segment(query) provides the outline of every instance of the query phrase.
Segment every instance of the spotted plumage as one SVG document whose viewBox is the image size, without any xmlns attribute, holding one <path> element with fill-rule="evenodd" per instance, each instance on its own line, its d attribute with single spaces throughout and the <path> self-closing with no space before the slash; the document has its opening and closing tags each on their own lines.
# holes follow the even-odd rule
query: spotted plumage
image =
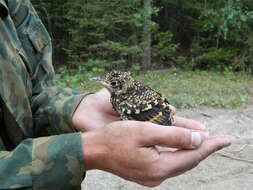
<svg viewBox="0 0 253 190">
<path fill-rule="evenodd" d="M 171 110 L 169 106 L 169 102 L 158 92 L 143 84 L 133 79 L 129 72 L 112 71 L 106 75 L 104 79 L 96 77 L 91 80 L 99 82 L 108 89 L 111 94 L 111 102 L 113 107 L 120 115 L 121 119 L 126 120 L 132 120 L 147 121 L 158 124 L 163 125 L 173 125 L 173 119 Z"/>
</svg>

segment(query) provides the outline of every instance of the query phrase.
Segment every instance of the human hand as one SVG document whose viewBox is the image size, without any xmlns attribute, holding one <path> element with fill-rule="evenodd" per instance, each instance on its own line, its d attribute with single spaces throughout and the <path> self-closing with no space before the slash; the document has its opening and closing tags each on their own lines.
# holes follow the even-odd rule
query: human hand
<svg viewBox="0 0 253 190">
<path fill-rule="evenodd" d="M 152 123 L 135 121 L 118 121 L 110 124 L 101 130 L 84 133 L 82 135 L 83 140 L 84 156 L 86 164 L 86 170 L 94 169 L 98 169 L 110 172 L 123 178 L 146 186 L 153 187 L 158 185 L 168 178 L 182 174 L 198 165 L 203 160 L 212 153 L 229 145 L 230 143 L 228 139 L 222 135 L 209 137 L 205 133 L 201 131 L 196 132 L 191 130 L 179 127 L 172 127 L 157 125 Z M 179 150 L 173 152 L 167 151 L 159 152 L 154 146 L 160 145 L 173 148 L 177 148 Z M 190 123 L 179 123 L 184 127 Z"/>
<path fill-rule="evenodd" d="M 119 116 L 113 108 L 110 102 L 110 93 L 104 88 L 97 92 L 97 93 L 89 95 L 82 100 L 82 101 L 75 112 L 72 119 L 73 126 L 79 131 L 90 131 L 103 128 L 103 127 L 112 122 L 120 120 Z M 203 131 L 205 130 L 204 126 L 200 123 L 196 121 L 175 116 L 174 117 L 175 121 L 175 125 L 179 127 L 182 127 L 194 130 L 199 130 Z M 171 109 L 174 116 L 176 114 L 176 110 L 172 105 Z"/>
<path fill-rule="evenodd" d="M 75 112 L 72 119 L 73 126 L 79 131 L 89 131 L 99 129 L 112 122 L 120 120 L 119 116 L 113 108 L 110 102 L 110 93 L 104 88 L 97 92 L 97 93 L 89 95 L 82 100 L 82 101 Z"/>
</svg>

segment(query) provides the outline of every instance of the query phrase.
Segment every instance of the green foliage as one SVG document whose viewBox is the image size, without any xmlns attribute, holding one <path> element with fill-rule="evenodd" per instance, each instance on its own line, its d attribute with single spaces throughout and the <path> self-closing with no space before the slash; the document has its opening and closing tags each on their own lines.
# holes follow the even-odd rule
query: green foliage
<svg viewBox="0 0 253 190">
<path fill-rule="evenodd" d="M 201 51 L 201 54 L 197 53 L 196 60 L 197 64 L 201 63 L 208 64 L 202 68 L 209 69 L 213 69 L 224 70 L 228 69 L 236 71 L 244 71 L 248 73 L 252 73 L 252 62 L 248 55 L 250 54 L 250 48 L 253 44 L 248 43 L 252 35 L 252 31 L 251 27 L 253 18 L 253 9 L 249 9 L 246 3 L 242 1 L 238 0 L 232 1 L 220 1 L 221 3 L 218 7 L 216 3 L 209 4 L 210 7 L 203 10 L 199 18 L 198 26 L 200 26 L 201 32 L 206 37 L 202 37 L 199 41 L 199 46 L 204 47 L 204 51 Z"/>
<path fill-rule="evenodd" d="M 141 66 L 138 64 L 132 64 L 131 69 L 132 70 L 136 72 L 140 71 L 141 70 Z"/>
<path fill-rule="evenodd" d="M 72 1 L 65 4 L 69 6 L 67 13 L 64 17 L 68 20 L 69 25 L 68 29 L 70 36 L 69 47 L 65 49 L 73 65 L 77 65 L 90 59 L 95 60 L 101 60 L 111 63 L 110 67 L 124 68 L 128 68 L 130 62 L 135 64 L 141 60 L 143 50 L 141 38 L 142 34 L 142 28 L 147 17 L 158 12 L 156 7 L 146 10 L 143 8 L 141 2 L 136 0 L 126 1 L 113 0 L 108 3 L 108 1 L 102 0 L 85 1 L 80 0 L 76 0 L 74 4 Z M 151 29 L 154 30 L 156 25 L 152 20 L 151 22 Z"/>
<path fill-rule="evenodd" d="M 146 56 L 144 51 L 147 44 L 144 37 L 145 33 L 150 33 L 152 37 L 151 49 L 152 63 L 150 68 L 168 67 L 174 65 L 181 67 L 193 69 L 202 69 L 243 71 L 250 74 L 253 74 L 253 7 L 252 0 L 222 0 L 210 1 L 190 0 L 186 1 L 178 0 L 162 0 L 158 1 L 144 0 L 131 0 L 127 1 L 117 0 L 108 1 L 104 0 L 82 1 L 84 0 L 66 1 L 55 0 L 51 1 L 46 0 L 40 1 L 32 0 L 42 19 L 48 29 L 54 44 L 54 62 L 62 65 L 66 65 L 70 68 L 87 67 L 86 70 L 89 72 L 109 70 L 113 68 L 120 69 L 131 69 L 137 71 L 142 69 L 142 60 Z M 144 1 L 150 1 L 152 5 L 150 8 L 144 8 Z M 144 26 L 148 25 L 149 29 L 144 32 Z"/>
<path fill-rule="evenodd" d="M 175 68 L 168 69 L 170 70 L 149 71 L 144 73 L 134 74 L 134 78 L 151 87 L 159 91 L 169 100 L 171 104 L 178 108 L 184 108 L 206 106 L 229 108 L 240 106 L 242 104 L 252 101 L 253 93 L 253 79 L 240 73 L 233 73 L 228 71 L 221 73 L 222 72 L 204 71 L 198 71 L 190 72 Z M 87 91 L 98 91 L 102 86 L 89 80 L 90 77 L 99 76 L 104 76 L 106 73 L 96 73 L 84 72 L 83 67 L 75 70 L 62 69 L 57 71 L 61 77 L 57 82 L 59 85 L 68 86 Z"/>
<path fill-rule="evenodd" d="M 106 65 L 107 65 L 109 64 L 105 61 L 101 60 L 94 60 L 90 59 L 82 65 L 83 67 L 81 68 L 85 68 L 88 72 L 92 72 L 96 73 L 103 72 L 105 71 Z"/>
<path fill-rule="evenodd" d="M 193 64 L 194 68 L 203 69 L 213 69 L 221 71 L 228 69 L 232 70 L 230 62 L 237 53 L 238 50 L 237 49 L 227 48 L 220 48 L 212 47 L 204 50 L 203 53 L 195 58 L 195 62 Z"/>
<path fill-rule="evenodd" d="M 155 60 L 165 61 L 169 59 L 168 58 L 174 57 L 174 54 L 177 49 L 178 49 L 179 45 L 179 44 L 172 43 L 172 39 L 173 35 L 171 32 L 167 31 L 165 32 L 158 32 L 155 36 L 157 40 L 157 42 L 153 47 L 153 56 Z"/>
<path fill-rule="evenodd" d="M 176 68 L 172 68 L 172 69 L 160 71 L 152 71 L 136 76 L 137 79 L 157 90 L 161 92 L 166 96 L 170 103 L 178 108 L 184 108 L 206 106 L 229 108 L 236 107 L 242 104 L 247 102 L 252 101 L 253 93 L 253 79 L 240 73 L 235 74 L 228 71 L 223 73 L 210 71 L 209 72 L 197 70 L 193 72 L 181 70 Z"/>
<path fill-rule="evenodd" d="M 236 35 L 235 32 L 236 32 L 238 36 L 238 33 L 248 30 L 248 22 L 253 19 L 253 11 L 249 11 L 245 8 L 243 6 L 242 2 L 238 0 L 236 0 L 235 3 L 229 3 L 224 7 L 223 7 L 216 9 L 208 9 L 202 12 L 200 18 L 203 22 L 203 27 L 204 31 L 214 31 L 214 29 L 216 34 L 215 34 L 217 38 L 221 38 L 224 40 L 231 40 Z"/>
<path fill-rule="evenodd" d="M 243 55 L 238 59 L 237 60 L 237 68 L 238 66 L 240 71 L 241 70 L 249 74 L 253 74 L 253 34 L 250 34 L 246 42 L 246 50 L 244 50 Z"/>
</svg>

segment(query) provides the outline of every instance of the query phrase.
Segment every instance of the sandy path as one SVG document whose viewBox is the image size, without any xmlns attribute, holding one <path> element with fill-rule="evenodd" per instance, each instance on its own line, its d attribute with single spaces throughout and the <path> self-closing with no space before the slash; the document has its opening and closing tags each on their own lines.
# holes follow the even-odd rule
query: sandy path
<svg viewBox="0 0 253 190">
<path fill-rule="evenodd" d="M 173 178 L 166 181 L 158 187 L 152 189 L 157 190 L 253 190 L 253 105 L 247 105 L 234 110 L 230 110 L 206 108 L 185 110 L 179 110 L 178 115 L 198 120 L 206 124 L 207 130 L 212 134 L 217 134 L 219 133 L 227 135 L 232 139 L 233 145 L 221 152 L 235 157 L 252 161 L 252 163 L 248 162 L 235 160 L 216 154 L 213 155 L 203 162 L 196 168 L 179 177 Z M 92 171 L 87 173 L 87 176 L 83 185 L 83 189 L 92 190 L 141 190 L 150 189 L 124 180 L 111 174 L 99 171 Z"/>
</svg>

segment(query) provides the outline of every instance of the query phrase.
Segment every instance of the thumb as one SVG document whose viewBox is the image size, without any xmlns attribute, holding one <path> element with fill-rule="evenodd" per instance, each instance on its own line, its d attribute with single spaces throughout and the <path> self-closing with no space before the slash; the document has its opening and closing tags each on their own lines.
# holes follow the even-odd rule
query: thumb
<svg viewBox="0 0 253 190">
<path fill-rule="evenodd" d="M 177 127 L 165 126 L 158 125 L 150 123 L 145 123 L 145 126 L 142 132 L 141 142 L 143 146 L 151 146 L 160 145 L 174 148 L 185 149 L 193 149 L 199 147 L 207 136 L 208 135 L 204 132 L 197 131 L 193 131 L 186 129 Z"/>
</svg>

